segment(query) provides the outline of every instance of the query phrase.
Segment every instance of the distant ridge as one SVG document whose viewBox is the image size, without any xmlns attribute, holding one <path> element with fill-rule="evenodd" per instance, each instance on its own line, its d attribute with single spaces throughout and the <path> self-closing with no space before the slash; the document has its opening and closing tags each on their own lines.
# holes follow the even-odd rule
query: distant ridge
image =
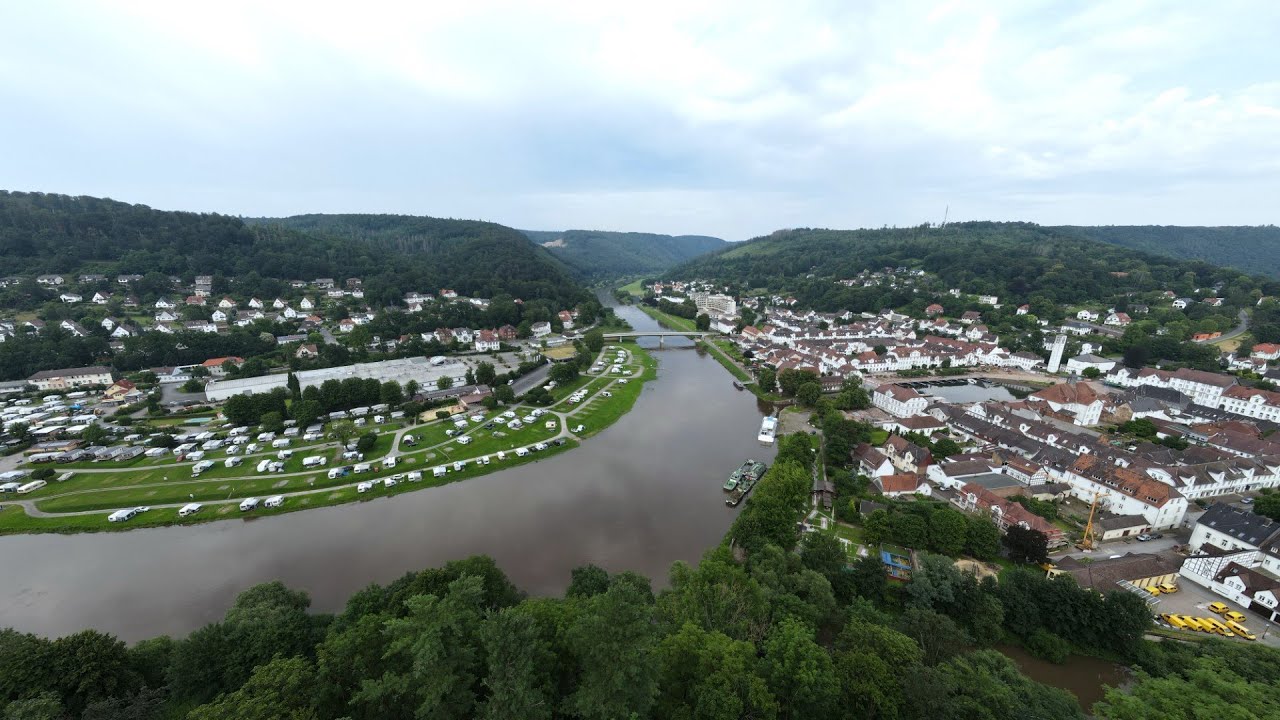
<svg viewBox="0 0 1280 720">
<path fill-rule="evenodd" d="M 576 276 L 586 280 L 599 281 L 630 275 L 661 273 L 678 264 L 729 245 L 726 241 L 715 237 L 692 235 L 676 236 L 646 233 L 577 230 L 557 231 L 525 231 L 525 235 L 560 259 L 573 270 Z"/>
</svg>

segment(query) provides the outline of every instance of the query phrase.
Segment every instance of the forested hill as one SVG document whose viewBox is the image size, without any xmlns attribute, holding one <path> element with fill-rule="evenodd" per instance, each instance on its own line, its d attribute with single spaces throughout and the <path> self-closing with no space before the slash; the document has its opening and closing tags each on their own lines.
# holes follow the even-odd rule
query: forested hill
<svg viewBox="0 0 1280 720">
<path fill-rule="evenodd" d="M 150 207 L 91 197 L 0 191 L 0 254 L 6 276 L 51 273 L 158 273 L 192 279 L 195 274 L 286 279 L 362 278 L 371 304 L 396 302 L 406 291 L 436 292 L 446 286 L 464 294 L 489 297 L 503 293 L 526 299 L 546 299 L 564 308 L 584 295 L 559 262 L 514 230 L 488 223 L 418 218 L 400 219 L 401 233 L 390 230 L 393 221 L 379 216 L 310 216 L 271 222 L 251 222 L 220 214 L 162 211 Z M 381 231 L 356 233 L 345 229 L 358 221 Z"/>
<path fill-rule="evenodd" d="M 417 289 L 434 292 L 447 287 L 465 295 L 491 297 L 505 293 L 521 299 L 538 298 L 558 300 L 561 307 L 568 307 L 586 296 L 572 277 L 568 267 L 545 250 L 536 246 L 519 231 L 491 222 L 445 219 L 419 216 L 361 214 L 310 214 L 279 218 L 247 218 L 250 225 L 300 232 L 327 242 L 351 243 L 396 258 L 395 262 L 407 262 L 421 280 Z"/>
<path fill-rule="evenodd" d="M 1122 226 L 1064 227 L 1059 229 L 1100 241 L 1174 258 L 1198 260 L 1280 278 L 1280 226 L 1261 226 L 1190 227 L 1174 226 Z"/>
<path fill-rule="evenodd" d="M 671 278 L 699 278 L 722 281 L 739 287 L 785 290 L 814 307 L 840 307 L 841 295 L 855 291 L 831 280 L 854 277 L 859 271 L 903 266 L 929 271 L 953 288 L 999 296 L 1002 302 L 1029 302 L 1038 299 L 1060 304 L 1096 301 L 1138 291 L 1170 289 L 1187 294 L 1196 287 L 1210 288 L 1221 282 L 1232 305 L 1250 304 L 1250 294 L 1280 294 L 1280 283 L 1199 261 L 1172 259 L 1090 239 L 1076 232 L 1024 223 L 973 222 L 936 227 L 854 230 L 798 229 L 780 231 L 695 259 L 666 273 Z"/>
<path fill-rule="evenodd" d="M 562 232 L 550 231 L 523 231 L 531 240 L 552 252 L 572 268 L 579 277 L 596 280 L 611 279 L 627 275 L 661 273 L 680 263 L 726 246 L 727 242 L 719 238 L 691 235 L 674 236 L 648 233 L 570 230 Z"/>
</svg>

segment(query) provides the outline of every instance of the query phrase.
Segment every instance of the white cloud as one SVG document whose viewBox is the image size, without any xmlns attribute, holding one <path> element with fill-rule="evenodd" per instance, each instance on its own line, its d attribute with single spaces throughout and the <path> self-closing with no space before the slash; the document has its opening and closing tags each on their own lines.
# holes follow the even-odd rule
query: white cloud
<svg viewBox="0 0 1280 720">
<path fill-rule="evenodd" d="M 366 210 L 477 216 L 523 227 L 603 227 L 746 237 L 784 226 L 875 226 L 936 220 L 945 204 L 962 217 L 1060 222 L 1272 223 L 1271 204 L 1244 202 L 1280 191 L 1280 59 L 1267 30 L 1280 24 L 1280 6 L 1249 4 L 989 2 L 663 2 L 634 6 L 592 2 L 351 3 L 244 3 L 13 4 L 0 8 L 0 94 L 21 111 L 0 114 L 0 187 L 109 195 L 157 206 L 251 214 Z"/>
</svg>

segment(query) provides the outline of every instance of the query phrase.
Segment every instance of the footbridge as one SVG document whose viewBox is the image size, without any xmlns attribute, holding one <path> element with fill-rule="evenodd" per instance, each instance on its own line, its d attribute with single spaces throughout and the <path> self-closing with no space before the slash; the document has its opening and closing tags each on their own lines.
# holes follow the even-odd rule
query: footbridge
<svg viewBox="0 0 1280 720">
<path fill-rule="evenodd" d="M 713 335 L 717 333 L 705 331 L 682 331 L 661 330 L 657 331 L 637 331 L 607 332 L 602 335 L 605 340 L 613 340 L 632 339 L 644 337 L 656 337 L 659 341 L 659 347 L 663 346 L 664 339 L 670 337 L 682 337 L 699 338 Z"/>
</svg>

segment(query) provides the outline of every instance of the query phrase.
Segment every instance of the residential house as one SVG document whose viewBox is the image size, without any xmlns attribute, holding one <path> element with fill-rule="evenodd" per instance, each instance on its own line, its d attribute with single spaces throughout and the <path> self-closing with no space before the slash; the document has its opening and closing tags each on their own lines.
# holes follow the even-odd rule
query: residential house
<svg viewBox="0 0 1280 720">
<path fill-rule="evenodd" d="M 1090 367 L 1095 368 L 1102 374 L 1106 374 L 1116 367 L 1117 361 L 1090 354 L 1082 354 L 1067 360 L 1066 369 L 1071 373 L 1077 375 L 1081 375 Z"/>
<path fill-rule="evenodd" d="M 1083 309 L 1077 312 L 1076 317 L 1079 320 L 1087 322 L 1097 322 L 1100 317 L 1100 313 L 1087 309 Z"/>
<path fill-rule="evenodd" d="M 308 343 L 300 345 L 294 354 L 297 359 L 313 359 L 319 356 L 318 346 L 315 344 Z"/>
<path fill-rule="evenodd" d="M 174 309 L 178 306 L 175 302 L 165 297 L 160 297 L 154 304 L 155 309 L 162 310 L 169 310 Z"/>
<path fill-rule="evenodd" d="M 1094 426 L 1100 422 L 1102 409 L 1104 405 L 1102 398 L 1088 383 L 1067 382 L 1057 384 L 1028 396 L 1027 401 L 1031 403 L 1043 403 L 1056 413 L 1064 413 L 1070 415 L 1074 424 L 1084 426 Z"/>
<path fill-rule="evenodd" d="M 65 278 L 61 275 L 53 274 L 38 275 L 36 279 L 37 283 L 41 285 L 56 286 L 61 285 L 65 282 Z"/>
<path fill-rule="evenodd" d="M 978 295 L 978 303 L 987 305 L 994 306 L 998 305 L 998 297 L 990 295 Z"/>
<path fill-rule="evenodd" d="M 913 473 L 899 473 L 893 474 L 876 476 L 872 477 L 872 483 L 880 492 L 883 496 L 891 498 L 907 495 L 921 494 L 927 496 L 931 493 L 931 486 L 918 475 Z"/>
<path fill-rule="evenodd" d="M 71 304 L 79 303 L 83 301 L 83 296 L 75 293 L 65 292 L 59 295 L 59 300 L 64 303 Z"/>
<path fill-rule="evenodd" d="M 95 292 L 91 299 L 94 304 L 100 305 L 104 305 L 109 303 L 111 299 L 111 296 L 99 291 L 100 292 Z"/>
<path fill-rule="evenodd" d="M 574 328 L 573 314 L 566 310 L 567 311 L 560 311 L 557 316 L 564 330 L 570 330 Z"/>
<path fill-rule="evenodd" d="M 923 414 L 927 408 L 928 400 L 913 389 L 901 385 L 886 383 L 876 388 L 872 393 L 872 401 L 875 406 L 894 416 L 904 418 Z"/>
<path fill-rule="evenodd" d="M 884 444 L 883 451 L 901 472 L 912 473 L 924 473 L 932 463 L 932 457 L 929 451 L 897 435 L 891 435 Z"/>
<path fill-rule="evenodd" d="M 106 386 L 112 384 L 111 372 L 109 368 L 97 366 L 89 367 L 39 371 L 28 378 L 28 382 L 34 385 L 39 391 L 62 390 L 93 386 Z"/>
<path fill-rule="evenodd" d="M 110 403 L 129 403 L 139 401 L 143 396 L 142 391 L 138 390 L 134 383 L 126 379 L 121 379 L 114 383 L 104 391 L 103 401 Z"/>
<path fill-rule="evenodd" d="M 445 288 L 447 289 L 441 289 L 440 293 L 440 297 L 445 298 L 451 299 L 455 299 L 458 297 L 458 293 L 454 290 Z"/>
<path fill-rule="evenodd" d="M 851 453 L 851 457 L 857 463 L 859 473 L 872 478 L 895 473 L 895 469 L 890 459 L 874 446 L 864 442 L 858 444 Z"/>
<path fill-rule="evenodd" d="M 255 309 L 262 309 L 265 307 L 263 302 L 258 298 L 255 297 L 250 299 L 248 303 L 248 307 Z"/>
<path fill-rule="evenodd" d="M 491 352 L 500 350 L 500 341 L 497 333 L 491 330 L 481 330 L 476 333 L 475 342 L 475 350 L 478 352 Z"/>
<path fill-rule="evenodd" d="M 508 324 L 498 328 L 497 333 L 500 340 L 509 342 L 518 339 L 518 332 L 517 328 Z"/>
<path fill-rule="evenodd" d="M 535 338 L 543 337 L 550 334 L 552 330 L 550 322 L 541 322 L 535 323 L 531 326 L 531 330 Z"/>
<path fill-rule="evenodd" d="M 228 297 L 224 297 L 217 303 L 217 307 L 224 310 L 231 309 L 235 309 L 237 306 L 234 300 Z"/>
<path fill-rule="evenodd" d="M 1131 323 L 1131 318 L 1127 313 L 1121 312 L 1113 312 L 1108 315 L 1104 321 L 1104 325 L 1124 327 Z"/>
<path fill-rule="evenodd" d="M 212 358 L 205 361 L 200 366 L 209 371 L 210 375 L 217 378 L 224 377 L 228 372 L 227 367 L 230 365 L 240 366 L 244 362 L 243 358 L 232 356 L 226 356 L 224 357 Z"/>
</svg>

